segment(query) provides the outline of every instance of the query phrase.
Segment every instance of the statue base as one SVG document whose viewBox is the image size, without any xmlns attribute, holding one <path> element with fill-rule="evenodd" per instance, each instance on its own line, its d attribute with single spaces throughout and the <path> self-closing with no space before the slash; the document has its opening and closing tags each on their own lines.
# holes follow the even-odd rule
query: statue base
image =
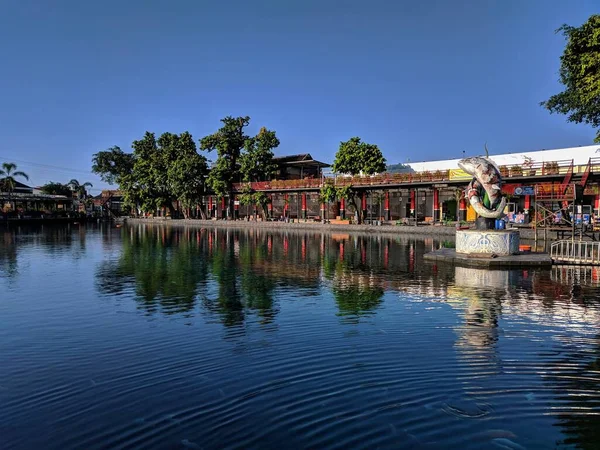
<svg viewBox="0 0 600 450">
<path fill-rule="evenodd" d="M 494 230 L 495 228 L 495 224 L 496 220 L 494 219 L 490 219 L 482 217 L 478 217 L 476 220 L 475 225 L 477 230 Z"/>
<path fill-rule="evenodd" d="M 519 254 L 520 235 L 518 230 L 491 230 L 487 229 L 483 230 L 478 229 L 476 230 L 456 230 L 456 252 L 465 255 L 481 256 L 481 257 L 494 255 L 499 256 L 506 256 Z"/>
</svg>

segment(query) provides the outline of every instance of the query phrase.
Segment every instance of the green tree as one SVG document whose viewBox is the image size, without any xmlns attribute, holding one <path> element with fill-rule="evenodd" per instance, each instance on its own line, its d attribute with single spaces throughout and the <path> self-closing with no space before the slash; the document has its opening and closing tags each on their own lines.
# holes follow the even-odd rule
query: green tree
<svg viewBox="0 0 600 450">
<path fill-rule="evenodd" d="M 359 222 L 363 222 L 364 220 L 362 208 L 358 208 L 359 192 L 351 185 L 347 185 L 336 188 L 336 197 L 339 199 L 343 199 L 347 202 L 347 206 L 351 206 L 354 210 L 358 212 Z"/>
<path fill-rule="evenodd" d="M 2 187 L 8 194 L 8 199 L 12 209 L 14 210 L 15 206 L 12 200 L 12 196 L 17 182 L 16 177 L 24 178 L 25 180 L 29 180 L 29 176 L 25 173 L 21 171 L 17 171 L 17 165 L 13 163 L 3 163 L 0 172 L 0 177 L 2 177 L 2 180 L 0 180 Z"/>
<path fill-rule="evenodd" d="M 565 87 L 564 91 L 550 97 L 547 101 L 540 103 L 551 113 L 558 113 L 567 115 L 568 122 L 589 124 L 594 128 L 600 127 L 600 15 L 592 15 L 584 24 L 579 27 L 564 25 L 556 31 L 562 32 L 568 42 L 560 59 L 560 81 Z M 600 142 L 600 129 L 596 135 L 595 142 Z"/>
<path fill-rule="evenodd" d="M 132 154 L 123 152 L 119 146 L 114 146 L 104 151 L 101 151 L 93 155 L 92 162 L 92 172 L 99 175 L 102 180 L 112 185 L 116 183 L 120 187 L 123 177 L 132 173 L 134 162 L 134 155 Z"/>
<path fill-rule="evenodd" d="M 73 193 L 71 189 L 67 184 L 63 184 L 58 182 L 54 182 L 50 181 L 41 187 L 41 191 L 45 194 L 52 195 L 61 195 L 71 197 L 72 193 Z"/>
<path fill-rule="evenodd" d="M 206 157 L 199 154 L 192 136 L 188 131 L 178 135 L 164 134 L 160 137 L 158 142 L 162 152 L 162 156 L 165 160 L 163 164 L 167 166 L 165 182 L 171 194 L 180 202 L 185 218 L 189 217 L 191 208 L 202 203 L 202 198 L 205 191 L 205 183 L 208 173 L 208 163 Z M 201 209 L 204 219 L 204 212 L 202 207 Z"/>
<path fill-rule="evenodd" d="M 277 164 L 273 160 L 274 156 L 273 149 L 279 146 L 280 142 L 276 136 L 275 132 L 262 127 L 257 135 L 253 138 L 246 140 L 243 152 L 240 157 L 240 171 L 244 181 L 267 181 L 275 174 L 278 168 Z"/>
<path fill-rule="evenodd" d="M 251 188 L 250 185 L 246 185 L 243 189 L 239 199 L 241 205 L 252 205 L 256 207 L 260 205 L 261 209 L 260 212 L 263 218 L 266 219 L 268 212 L 268 206 L 271 201 L 270 197 L 262 191 L 256 191 Z"/>
<path fill-rule="evenodd" d="M 228 116 L 220 121 L 224 124 L 216 133 L 206 136 L 200 140 L 200 149 L 210 151 L 217 150 L 217 159 L 214 166 L 210 172 L 207 183 L 218 196 L 223 197 L 229 196 L 229 215 L 233 218 L 233 184 L 236 177 L 239 173 L 238 164 L 242 149 L 249 138 L 244 132 L 244 128 L 249 125 L 250 119 L 248 116 L 235 118 Z"/>
<path fill-rule="evenodd" d="M 136 197 L 141 210 L 147 212 L 154 212 L 165 205 L 170 210 L 172 217 L 175 213 L 172 202 L 173 198 L 168 188 L 167 170 L 168 166 L 164 154 L 159 147 L 155 134 L 147 131 L 142 139 L 134 141 L 132 145 L 134 156 L 134 162 L 132 174 L 132 189 L 136 191 Z M 165 146 L 169 145 L 169 140 L 174 138 L 171 133 L 164 133 L 161 137 L 161 144 Z"/>
<path fill-rule="evenodd" d="M 341 142 L 332 168 L 335 173 L 355 175 L 361 174 L 370 175 L 386 171 L 386 161 L 377 145 L 365 143 L 358 137 L 353 137 L 345 142 Z"/>
<path fill-rule="evenodd" d="M 114 146 L 104 151 L 101 151 L 93 155 L 92 162 L 92 172 L 99 175 L 102 180 L 112 185 L 116 184 L 122 195 L 125 205 L 133 208 L 136 212 L 139 202 L 139 186 L 133 174 L 133 170 L 136 158 L 134 154 L 123 152 L 119 146 Z"/>
<path fill-rule="evenodd" d="M 328 209 L 331 202 L 335 201 L 338 196 L 338 192 L 333 183 L 329 178 L 322 186 L 319 193 L 319 201 L 325 205 L 325 214 L 327 214 Z M 328 219 L 327 217 L 323 217 L 323 219 Z"/>
</svg>

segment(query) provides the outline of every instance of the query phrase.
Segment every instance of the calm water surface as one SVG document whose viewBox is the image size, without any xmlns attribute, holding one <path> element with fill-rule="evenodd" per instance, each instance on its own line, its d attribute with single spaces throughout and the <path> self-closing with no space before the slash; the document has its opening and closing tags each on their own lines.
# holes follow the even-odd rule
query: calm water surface
<svg viewBox="0 0 600 450">
<path fill-rule="evenodd" d="M 600 448 L 600 331 L 599 274 L 596 270 L 557 268 L 545 271 L 487 271 L 424 263 L 422 255 L 444 244 L 435 240 L 291 232 L 269 233 L 262 230 L 182 229 L 143 225 L 126 228 L 90 226 L 0 230 L 0 448 L 49 449 L 138 448 L 196 449 L 237 448 L 456 448 L 467 449 Z"/>
</svg>

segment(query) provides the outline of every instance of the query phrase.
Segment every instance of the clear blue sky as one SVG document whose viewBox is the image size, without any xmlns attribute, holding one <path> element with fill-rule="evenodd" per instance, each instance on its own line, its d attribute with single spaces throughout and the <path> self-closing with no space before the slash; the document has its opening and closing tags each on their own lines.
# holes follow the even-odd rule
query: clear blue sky
<svg viewBox="0 0 600 450">
<path fill-rule="evenodd" d="M 354 135 L 379 145 L 390 163 L 448 158 L 481 153 L 484 141 L 493 153 L 509 152 L 590 144 L 595 133 L 585 125 L 567 124 L 564 116 L 552 116 L 538 105 L 561 88 L 557 80 L 564 39 L 553 31 L 563 23 L 578 25 L 600 10 L 598 0 L 409 1 L 375 0 L 230 0 L 225 2 L 186 0 L 55 0 L 5 0 L 0 3 L 0 162 L 15 160 L 37 185 L 49 180 L 65 182 L 72 177 L 102 185 L 89 171 L 91 154 L 116 144 L 129 151 L 131 142 L 148 130 L 158 133 L 190 130 L 196 139 L 217 129 L 224 115 L 251 115 L 251 133 L 263 125 L 276 131 L 282 142 L 277 154 L 309 152 L 319 159 L 331 161 L 340 142 Z M 62 171 L 40 165 L 78 170 Z"/>
</svg>

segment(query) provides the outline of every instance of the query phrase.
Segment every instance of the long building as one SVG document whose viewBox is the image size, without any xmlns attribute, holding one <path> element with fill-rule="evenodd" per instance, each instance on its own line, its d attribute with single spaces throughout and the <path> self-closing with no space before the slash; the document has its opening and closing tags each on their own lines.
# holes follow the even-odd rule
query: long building
<svg viewBox="0 0 600 450">
<path fill-rule="evenodd" d="M 253 189 L 267 193 L 272 198 L 268 213 L 275 219 L 284 217 L 314 219 L 352 218 L 356 213 L 354 206 L 343 200 L 324 206 L 319 200 L 319 192 L 324 182 L 339 186 L 351 185 L 357 193 L 356 207 L 362 210 L 366 219 L 394 221 L 409 219 L 428 222 L 447 220 L 474 220 L 476 215 L 462 194 L 471 177 L 458 167 L 458 159 L 406 163 L 406 169 L 399 173 L 387 173 L 370 176 L 341 176 L 322 172 L 330 165 L 315 160 L 308 154 L 279 157 L 280 169 L 276 180 L 249 183 Z M 570 199 L 572 205 L 581 205 L 584 214 L 598 213 L 600 205 L 600 145 L 493 155 L 489 156 L 499 168 L 504 180 L 503 190 L 508 198 L 507 213 L 510 221 L 527 223 L 531 220 L 536 204 L 548 210 L 562 208 L 565 201 Z M 201 208 L 206 216 L 213 218 L 227 218 L 226 200 L 207 195 L 195 214 L 199 214 Z M 240 206 L 237 193 L 234 200 L 236 216 L 242 218 L 256 212 L 254 206 Z M 248 183 L 235 183 L 235 190 L 239 195 Z"/>
</svg>

